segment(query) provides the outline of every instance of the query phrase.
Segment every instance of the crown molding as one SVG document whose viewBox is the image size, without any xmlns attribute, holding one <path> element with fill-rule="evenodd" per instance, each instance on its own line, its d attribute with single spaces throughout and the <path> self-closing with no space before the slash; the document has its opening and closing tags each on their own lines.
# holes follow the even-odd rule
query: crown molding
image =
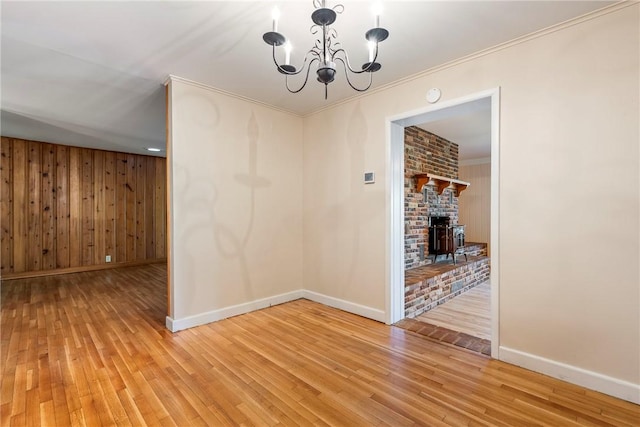
<svg viewBox="0 0 640 427">
<path fill-rule="evenodd" d="M 302 118 L 303 116 L 290 110 L 285 109 L 265 102 L 259 101 L 254 99 L 221 89 L 205 84 L 170 74 L 165 80 L 164 85 L 167 86 L 172 82 L 178 82 L 202 89 L 227 96 L 264 107 L 283 113 L 297 117 Z"/>
<path fill-rule="evenodd" d="M 588 13 L 525 35 L 516 38 L 511 40 L 470 54 L 462 57 L 436 66 L 380 86 L 376 88 L 360 94 L 356 94 L 352 96 L 302 115 L 302 117 L 308 117 L 316 114 L 371 95 L 388 90 L 392 88 L 424 77 L 459 65 L 508 48 L 536 39 L 609 14 L 629 7 L 638 5 L 638 0 L 623 0 L 619 2 Z"/>
<path fill-rule="evenodd" d="M 511 40 L 470 54 L 380 86 L 363 93 L 357 94 L 307 113 L 299 113 L 276 106 L 272 104 L 241 95 L 171 74 L 165 80 L 164 85 L 168 85 L 172 80 L 183 83 L 265 107 L 300 118 L 305 118 L 378 93 L 421 78 L 500 51 L 571 27 L 626 8 L 639 5 L 637 0 L 623 0 L 619 2 L 571 19 L 519 37 Z"/>
</svg>

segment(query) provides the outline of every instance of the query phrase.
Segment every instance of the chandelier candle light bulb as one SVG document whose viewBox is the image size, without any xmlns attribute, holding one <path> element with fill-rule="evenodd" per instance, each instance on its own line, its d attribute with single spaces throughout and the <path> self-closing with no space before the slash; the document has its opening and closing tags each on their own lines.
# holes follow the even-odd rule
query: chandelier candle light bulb
<svg viewBox="0 0 640 427">
<path fill-rule="evenodd" d="M 274 7 L 273 11 L 272 9 L 272 21 L 273 19 L 272 26 L 272 30 L 273 32 L 277 32 L 278 30 L 278 21 L 280 17 L 280 12 L 278 8 L 277 7 Z"/>
<path fill-rule="evenodd" d="M 285 75 L 285 84 L 288 91 L 292 93 L 298 93 L 306 86 L 313 63 L 317 62 L 317 80 L 325 86 L 325 99 L 327 99 L 328 84 L 335 80 L 336 73 L 336 64 L 340 62 L 344 69 L 347 82 L 351 88 L 362 93 L 371 87 L 373 73 L 381 69 L 381 64 L 375 61 L 378 57 L 378 44 L 388 38 L 389 32 L 379 26 L 379 17 L 382 9 L 379 2 L 374 7 L 375 27 L 366 31 L 365 38 L 368 42 L 369 61 L 359 68 L 353 68 L 346 51 L 338 40 L 338 31 L 331 27 L 338 15 L 344 12 L 344 6 L 340 4 L 336 5 L 332 8 L 326 7 L 326 0 L 312 0 L 315 9 L 311 16 L 312 24 L 310 32 L 317 37 L 314 44 L 304 56 L 302 67 L 298 68 L 291 64 L 291 45 L 285 36 L 278 32 L 278 21 L 280 14 L 278 9 L 274 8 L 272 12 L 273 25 L 271 31 L 263 34 L 263 40 L 272 47 L 272 57 L 278 72 Z M 289 85 L 289 77 L 301 74 L 304 80 L 299 88 L 293 90 Z M 368 83 L 363 86 L 352 82 L 352 76 L 360 74 L 368 75 Z M 276 58 L 276 49 L 279 45 L 285 49 L 285 64 L 279 64 Z"/>
<path fill-rule="evenodd" d="M 372 11 L 374 16 L 374 28 L 379 28 L 380 26 L 380 16 L 382 12 L 382 4 L 379 2 L 375 2 L 372 7 Z"/>
<path fill-rule="evenodd" d="M 284 44 L 285 56 L 285 63 L 286 65 L 290 65 L 290 57 L 292 49 L 291 43 L 288 41 Z"/>
</svg>

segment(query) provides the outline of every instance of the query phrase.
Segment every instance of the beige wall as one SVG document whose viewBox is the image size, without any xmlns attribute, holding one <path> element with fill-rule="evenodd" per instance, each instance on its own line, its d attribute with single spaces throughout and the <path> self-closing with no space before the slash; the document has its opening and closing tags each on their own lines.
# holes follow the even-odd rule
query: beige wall
<svg viewBox="0 0 640 427">
<path fill-rule="evenodd" d="M 384 310 L 385 274 L 385 152 L 385 122 L 378 103 L 370 104 L 368 99 L 345 104 L 306 118 L 304 122 L 304 267 L 305 289 L 379 310 Z M 364 171 L 376 171 L 376 183 L 368 185 L 363 184 Z"/>
<path fill-rule="evenodd" d="M 202 86 L 174 78 L 170 84 L 171 120 L 170 162 L 171 232 L 172 251 L 170 257 L 173 293 L 171 318 L 178 323 L 192 316 L 200 317 L 193 323 L 202 323 L 230 315 L 228 311 L 216 316 L 215 311 L 302 289 L 302 283 L 302 120 L 298 117 L 217 92 Z M 181 328 L 192 324 L 182 323 Z"/>
<path fill-rule="evenodd" d="M 363 305 L 384 310 L 387 275 L 385 235 L 388 211 L 386 117 L 424 107 L 427 89 L 440 87 L 444 101 L 501 86 L 500 137 L 500 345 L 541 359 L 571 366 L 640 385 L 639 195 L 639 8 L 638 3 L 518 44 L 444 68 L 308 116 L 304 121 L 304 288 Z M 377 184 L 363 186 L 362 175 L 365 170 L 376 171 Z"/>
<path fill-rule="evenodd" d="M 458 176 L 462 180 L 472 184 L 460 194 L 459 201 L 459 219 L 458 224 L 465 224 L 465 238 L 467 242 L 475 242 L 486 243 L 489 256 L 490 252 L 491 188 L 491 165 L 488 159 L 485 163 L 471 164 L 460 163 Z"/>
</svg>

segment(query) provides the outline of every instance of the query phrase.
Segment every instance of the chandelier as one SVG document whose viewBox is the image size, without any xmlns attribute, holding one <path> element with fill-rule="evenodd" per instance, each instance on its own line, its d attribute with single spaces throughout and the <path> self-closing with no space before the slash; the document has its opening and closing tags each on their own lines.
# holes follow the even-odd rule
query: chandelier
<svg viewBox="0 0 640 427">
<path fill-rule="evenodd" d="M 273 48 L 273 60 L 279 72 L 285 75 L 285 81 L 287 90 L 292 93 L 298 93 L 306 86 L 312 65 L 317 62 L 317 80 L 325 85 L 325 99 L 327 99 L 327 85 L 335 80 L 336 72 L 336 62 L 340 62 L 344 68 L 346 79 L 350 87 L 359 92 L 364 92 L 371 87 L 373 73 L 381 69 L 381 64 L 376 62 L 378 54 L 378 44 L 386 39 L 390 33 L 379 25 L 380 11 L 375 11 L 375 27 L 365 32 L 365 38 L 368 42 L 369 60 L 358 69 L 354 69 L 349 61 L 347 53 L 341 46 L 338 40 L 338 32 L 330 26 L 335 22 L 337 15 L 344 11 L 344 6 L 339 4 L 332 8 L 325 7 L 325 0 L 312 0 L 315 10 L 310 17 L 313 22 L 309 32 L 318 37 L 314 45 L 305 55 L 302 66 L 298 69 L 290 63 L 291 45 L 284 35 L 277 31 L 279 15 L 278 11 L 274 9 L 272 31 L 264 33 L 263 40 Z M 368 73 L 369 77 L 367 86 L 358 87 L 352 83 L 350 75 Z M 305 76 L 301 86 L 296 89 L 292 89 L 289 84 L 289 77 L 301 74 Z M 280 65 L 276 59 L 276 49 L 279 45 L 283 47 L 285 52 L 285 63 Z"/>
</svg>

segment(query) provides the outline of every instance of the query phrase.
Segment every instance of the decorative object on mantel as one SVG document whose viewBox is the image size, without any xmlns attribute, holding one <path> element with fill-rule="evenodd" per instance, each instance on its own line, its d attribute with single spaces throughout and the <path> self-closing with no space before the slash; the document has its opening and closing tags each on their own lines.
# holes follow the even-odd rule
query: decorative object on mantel
<svg viewBox="0 0 640 427">
<path fill-rule="evenodd" d="M 424 185 L 435 185 L 437 188 L 438 195 L 441 195 L 446 188 L 453 190 L 458 197 L 471 183 L 463 181 L 427 173 L 425 174 L 418 174 L 414 175 L 417 185 L 417 190 L 421 191 Z"/>
<path fill-rule="evenodd" d="M 316 39 L 314 46 L 306 53 L 302 65 L 299 69 L 290 64 L 291 45 L 284 35 L 277 31 L 279 12 L 274 9 L 272 31 L 263 34 L 263 40 L 273 47 L 273 59 L 278 71 L 285 75 L 285 81 L 287 90 L 292 93 L 300 92 L 306 85 L 311 67 L 314 62 L 318 62 L 317 75 L 317 80 L 325 85 L 325 99 L 327 99 L 327 86 L 335 79 L 336 71 L 336 61 L 341 62 L 344 68 L 347 82 L 356 91 L 363 92 L 369 89 L 372 83 L 372 73 L 381 69 L 381 64 L 376 62 L 378 55 L 378 43 L 384 41 L 390 33 L 379 25 L 380 9 L 374 11 L 375 17 L 375 27 L 365 32 L 365 37 L 368 42 L 369 54 L 369 60 L 361 66 L 360 70 L 352 68 L 346 51 L 342 48 L 337 40 L 338 34 L 335 28 L 329 27 L 336 21 L 337 13 L 344 12 L 344 6 L 339 4 L 332 8 L 325 7 L 325 0 L 313 0 L 313 4 L 316 9 L 310 16 L 314 24 L 309 31 L 314 35 L 322 33 L 321 38 Z M 369 84 L 362 88 L 356 87 L 349 78 L 349 73 L 356 74 L 369 73 Z M 289 76 L 296 75 L 304 71 L 306 66 L 306 73 L 302 85 L 297 89 L 290 89 L 288 80 Z M 276 50 L 277 46 L 283 46 L 285 51 L 285 63 L 281 65 L 276 61 Z"/>
</svg>

